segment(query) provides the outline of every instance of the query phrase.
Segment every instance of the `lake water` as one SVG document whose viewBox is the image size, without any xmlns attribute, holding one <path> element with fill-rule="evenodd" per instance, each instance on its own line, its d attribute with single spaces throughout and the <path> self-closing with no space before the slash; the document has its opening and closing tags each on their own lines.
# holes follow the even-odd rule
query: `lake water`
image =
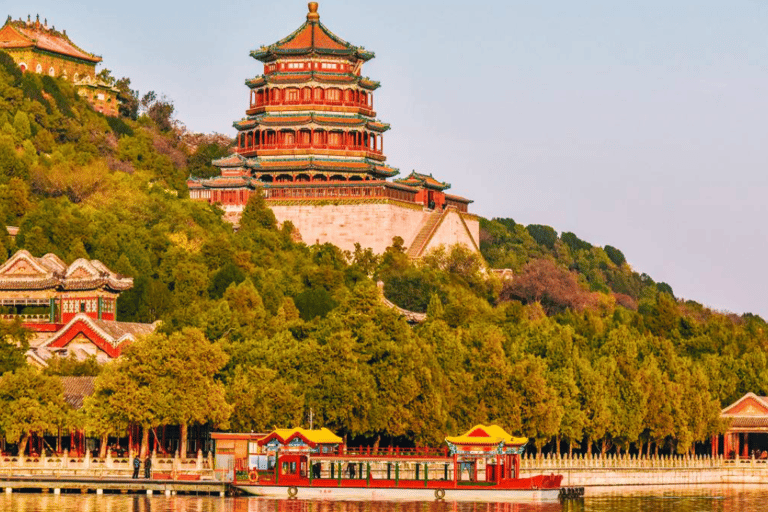
<svg viewBox="0 0 768 512">
<path fill-rule="evenodd" d="M 225 498 L 206 496 L 172 496 L 69 494 L 58 495 L 17 493 L 0 495 L 0 511 L 29 512 L 589 512 L 657 512 L 753 512 L 768 510 L 768 486 L 748 485 L 674 488 L 643 487 L 621 488 L 589 488 L 584 499 L 558 503 L 504 503 L 380 501 L 371 502 L 351 501 L 278 500 L 245 497 Z"/>
</svg>

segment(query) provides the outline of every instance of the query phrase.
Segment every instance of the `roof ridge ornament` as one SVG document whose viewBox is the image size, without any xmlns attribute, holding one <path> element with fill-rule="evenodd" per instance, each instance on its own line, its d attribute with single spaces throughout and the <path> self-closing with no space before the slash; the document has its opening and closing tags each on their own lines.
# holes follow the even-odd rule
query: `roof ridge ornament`
<svg viewBox="0 0 768 512">
<path fill-rule="evenodd" d="M 309 12 L 307 15 L 307 20 L 311 22 L 318 22 L 320 17 L 318 13 L 318 2 L 309 2 L 308 5 Z"/>
</svg>

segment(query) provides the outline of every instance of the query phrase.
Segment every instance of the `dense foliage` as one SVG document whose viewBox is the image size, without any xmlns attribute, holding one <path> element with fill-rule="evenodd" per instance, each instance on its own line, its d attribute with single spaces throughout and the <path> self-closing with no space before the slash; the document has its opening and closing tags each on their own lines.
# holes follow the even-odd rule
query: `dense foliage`
<svg viewBox="0 0 768 512">
<path fill-rule="evenodd" d="M 522 226 L 509 219 L 482 220 L 481 257 L 459 247 L 439 249 L 417 264 L 409 260 L 399 239 L 380 257 L 361 247 L 348 254 L 329 244 L 309 246 L 296 241 L 290 222 L 280 226 L 261 198 L 253 197 L 236 232 L 222 220 L 219 209 L 186 199 L 186 176 L 211 174 L 206 160 L 222 155 L 221 149 L 204 143 L 191 150 L 172 127 L 170 101 L 130 91 L 130 80 L 117 81 L 129 100 L 120 119 L 108 119 L 93 111 L 66 82 L 21 72 L 0 53 L 0 222 L 21 227 L 15 243 L 0 229 L 0 257 L 22 247 L 39 256 L 51 251 L 69 262 L 78 257 L 97 259 L 135 280 L 134 288 L 120 296 L 118 316 L 122 321 L 163 322 L 158 333 L 140 342 L 100 372 L 96 392 L 79 421 L 101 436 L 122 431 L 130 422 L 146 426 L 210 422 L 244 431 L 304 424 L 311 409 L 317 425 L 329 427 L 350 439 L 435 443 L 478 422 L 492 422 L 535 439 L 539 449 L 559 440 L 576 450 L 645 449 L 687 451 L 721 430 L 719 408 L 748 391 L 768 395 L 768 331 L 761 317 L 718 313 L 693 302 L 676 300 L 670 287 L 632 270 L 619 248 L 594 246 L 570 233 L 559 234 L 547 225 Z M 20 386 L 35 379 L 23 365 L 23 349 L 7 341 L 18 338 L 17 326 L 6 326 L 3 335 L 0 427 L 10 440 L 23 439 L 23 432 L 51 427 L 38 417 L 17 418 L 14 414 L 46 396 L 18 393 Z M 427 321 L 414 327 L 382 303 L 377 281 L 382 279 L 387 297 L 401 307 L 427 313 Z M 93 365 L 55 362 L 48 374 L 98 374 Z M 50 421 L 74 421 L 51 399 Z M 514 279 L 498 278 L 489 268 L 512 268 Z M 35 384 L 42 392 L 52 389 L 47 381 Z"/>
</svg>

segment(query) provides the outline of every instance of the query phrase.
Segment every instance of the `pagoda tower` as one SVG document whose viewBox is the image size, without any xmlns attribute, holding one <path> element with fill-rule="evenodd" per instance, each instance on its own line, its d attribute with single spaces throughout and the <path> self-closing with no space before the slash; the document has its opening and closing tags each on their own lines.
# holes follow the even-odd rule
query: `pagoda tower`
<svg viewBox="0 0 768 512">
<path fill-rule="evenodd" d="M 250 90 L 250 102 L 244 118 L 234 123 L 237 133 L 234 150 L 229 156 L 212 162 L 221 172 L 213 179 L 189 179 L 190 198 L 220 204 L 228 220 L 237 223 L 250 195 L 259 189 L 280 222 L 290 220 L 307 243 L 328 241 L 346 249 L 353 249 L 355 242 L 381 253 L 395 235 L 424 246 L 419 251 L 409 246 L 415 258 L 425 250 L 434 236 L 433 231 L 418 237 L 420 231 L 438 230 L 438 217 L 449 210 L 458 214 L 467 234 L 456 241 L 477 249 L 478 220 L 466 210 L 470 200 L 444 193 L 451 186 L 429 176 L 413 172 L 406 180 L 386 181 L 399 172 L 385 163 L 383 135 L 391 126 L 375 118 L 374 93 L 381 84 L 362 75 L 362 66 L 374 57 L 374 53 L 344 41 L 321 23 L 316 2 L 310 2 L 306 21 L 295 31 L 280 41 L 250 52 L 251 57 L 263 63 L 263 74 L 245 81 Z"/>
</svg>

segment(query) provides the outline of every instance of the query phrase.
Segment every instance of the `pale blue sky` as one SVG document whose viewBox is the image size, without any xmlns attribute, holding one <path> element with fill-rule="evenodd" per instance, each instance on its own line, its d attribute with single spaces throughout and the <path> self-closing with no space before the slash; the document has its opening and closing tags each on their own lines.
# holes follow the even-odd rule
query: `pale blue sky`
<svg viewBox="0 0 768 512">
<path fill-rule="evenodd" d="M 678 295 L 723 310 L 757 313 L 768 319 L 766 256 L 768 252 L 768 187 L 766 133 L 768 114 L 768 2 L 760 0 L 535 1 L 392 1 L 321 0 L 320 20 L 340 37 L 376 52 L 377 58 L 365 65 L 364 74 L 383 83 L 374 99 L 379 117 L 393 126 L 384 138 L 388 162 L 405 174 L 414 168 L 453 183 L 452 192 L 474 199 L 473 211 L 487 217 L 513 217 L 517 222 L 548 224 L 598 245 L 611 244 L 623 250 L 633 268 L 670 284 Z M 166 94 L 176 103 L 177 117 L 195 131 L 234 133 L 231 122 L 243 116 L 249 96 L 244 80 L 260 73 L 261 65 L 248 56 L 250 50 L 284 37 L 304 22 L 307 10 L 305 1 L 157 2 L 107 2 L 92 0 L 5 0 L 5 13 L 17 17 L 39 13 L 83 48 L 101 55 L 116 77 L 130 76 L 135 88 Z"/>
</svg>

